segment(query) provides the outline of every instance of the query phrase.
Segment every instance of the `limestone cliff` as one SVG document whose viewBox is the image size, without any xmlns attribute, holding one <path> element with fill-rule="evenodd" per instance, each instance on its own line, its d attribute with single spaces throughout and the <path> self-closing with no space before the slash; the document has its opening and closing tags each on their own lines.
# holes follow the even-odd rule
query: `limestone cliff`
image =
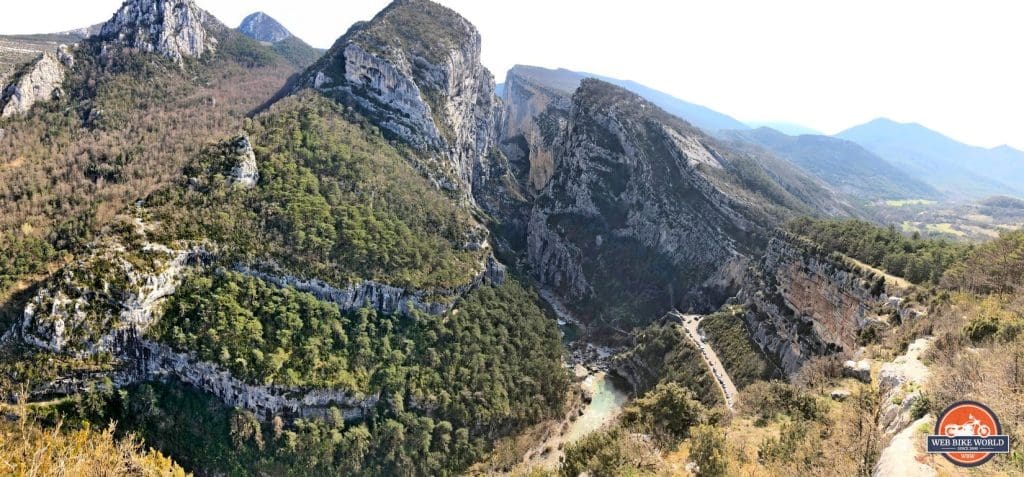
<svg viewBox="0 0 1024 477">
<path fill-rule="evenodd" d="M 549 150 L 555 155 L 553 175 L 534 203 L 528 221 L 527 255 L 535 276 L 582 312 L 584 319 L 600 319 L 628 324 L 648 322 L 671 308 L 711 310 L 736 291 L 748 260 L 756 254 L 766 226 L 788 214 L 781 202 L 797 200 L 780 195 L 775 197 L 753 188 L 747 170 L 760 171 L 758 165 L 733 153 L 699 131 L 626 90 L 589 78 L 574 92 L 563 129 Z M 525 90 L 515 79 L 507 95 Z M 511 107 L 507 120 L 520 114 L 517 108 Z M 527 120 L 524 131 L 537 130 Z M 536 150 L 548 150 L 545 141 Z"/>
<path fill-rule="evenodd" d="M 186 268 L 205 260 L 207 252 L 200 247 L 177 250 L 153 243 L 141 242 L 126 245 L 110 236 L 92 245 L 90 252 L 66 268 L 39 291 L 25 308 L 21 324 L 13 330 L 26 343 L 54 352 L 85 356 L 113 352 L 117 334 L 126 330 L 144 333 L 159 315 L 160 304 L 175 291 Z"/>
<path fill-rule="evenodd" d="M 73 64 L 73 58 L 70 52 L 65 46 L 52 53 L 46 52 L 34 62 L 24 68 L 7 88 L 0 88 L 0 117 L 5 118 L 28 112 L 36 103 L 50 100 L 63 94 L 62 87 L 67 71 Z"/>
<path fill-rule="evenodd" d="M 185 58 L 199 58 L 216 50 L 217 41 L 208 30 L 208 26 L 217 20 L 195 5 L 194 0 L 127 0 L 109 21 L 103 25 L 97 36 L 107 45 L 112 45 L 160 54 L 179 63 Z"/>
<path fill-rule="evenodd" d="M 254 150 L 248 137 L 243 135 L 233 140 L 230 146 L 237 159 L 237 164 L 232 168 L 230 179 L 233 183 L 237 184 L 243 187 L 250 188 L 256 186 L 259 180 L 259 173 L 258 166 Z"/>
<path fill-rule="evenodd" d="M 572 96 L 579 83 L 573 82 L 550 81 L 549 75 L 545 76 L 546 70 L 525 66 L 517 66 L 508 72 L 504 92 L 505 107 L 500 126 L 501 149 L 508 158 L 518 180 L 524 185 L 524 189 L 536 195 L 543 190 L 554 173 L 556 154 L 568 121 L 568 117 L 572 104 Z"/>
<path fill-rule="evenodd" d="M 876 278 L 816 251 L 794 237 L 778 237 L 771 240 L 761 260 L 751 269 L 748 281 L 739 297 L 750 306 L 744 318 L 754 340 L 768 355 L 774 357 L 787 374 L 795 373 L 806 360 L 813 357 L 857 350 L 859 333 L 867 326 L 885 321 L 887 313 L 899 306 L 900 300 L 887 297 L 885 288 L 879 289 L 873 286 Z"/>
<path fill-rule="evenodd" d="M 493 76 L 480 63 L 481 39 L 475 27 L 455 12 L 427 0 L 397 0 L 370 21 L 356 24 L 315 64 L 302 77 L 299 88 L 312 87 L 346 105 L 351 106 L 389 135 L 416 149 L 425 158 L 418 166 L 441 187 L 461 191 L 464 198 L 471 198 L 474 191 L 491 180 L 492 162 L 503 160 L 493 155 L 496 105 Z"/>
</svg>

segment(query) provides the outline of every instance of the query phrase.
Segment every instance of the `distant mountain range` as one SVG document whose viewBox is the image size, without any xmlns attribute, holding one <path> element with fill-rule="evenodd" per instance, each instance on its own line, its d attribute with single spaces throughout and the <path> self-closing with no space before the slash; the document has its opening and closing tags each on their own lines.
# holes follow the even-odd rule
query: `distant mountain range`
<svg viewBox="0 0 1024 477">
<path fill-rule="evenodd" d="M 809 135 L 791 136 L 770 128 L 763 127 L 758 129 L 732 132 L 731 136 L 737 140 L 758 145 L 789 161 L 821 180 L 841 193 L 864 200 L 887 199 L 936 198 L 941 195 L 936 189 L 910 175 L 854 142 L 823 135 Z"/>
<path fill-rule="evenodd" d="M 977 199 L 999 194 L 1019 196 L 1024 195 L 1024 152 L 1005 146 L 989 149 L 967 145 L 918 124 L 905 124 L 882 118 L 841 132 L 837 137 L 857 142 L 910 174 L 930 184 L 954 198 L 967 199 Z"/>
<path fill-rule="evenodd" d="M 710 134 L 715 135 L 722 131 L 750 129 L 747 125 L 727 115 L 697 104 L 691 103 L 633 81 L 614 78 L 593 73 L 579 72 L 563 69 L 554 70 L 531 66 L 518 65 L 514 68 L 531 70 L 533 77 L 545 77 L 545 84 L 559 84 L 566 92 L 573 92 L 584 78 L 596 78 L 623 88 L 638 95 L 651 102 L 673 115 L 683 119 L 695 126 Z M 497 89 L 498 96 L 504 96 L 504 84 L 498 84 Z"/>
<path fill-rule="evenodd" d="M 263 12 L 256 12 L 246 17 L 241 23 L 237 30 L 248 37 L 268 45 L 299 68 L 306 68 L 320 58 L 324 51 L 313 47 L 294 35 L 278 21 Z"/>
<path fill-rule="evenodd" d="M 746 125 L 753 129 L 765 127 L 793 136 L 808 135 L 825 135 L 822 132 L 796 123 L 772 121 L 747 121 Z"/>
<path fill-rule="evenodd" d="M 903 124 L 882 118 L 829 137 L 802 125 L 781 122 L 745 124 L 729 116 L 629 80 L 623 80 L 590 73 L 519 65 L 511 71 L 529 75 L 549 88 L 571 94 L 585 78 L 592 77 L 617 85 L 638 95 L 712 135 L 766 149 L 806 171 L 842 193 L 864 200 L 920 198 L 934 199 L 944 197 L 962 200 L 974 200 L 996 195 L 1024 196 L 1024 152 L 1006 146 L 990 149 L 969 146 L 917 124 Z M 498 84 L 498 96 L 504 96 L 505 84 Z"/>
</svg>

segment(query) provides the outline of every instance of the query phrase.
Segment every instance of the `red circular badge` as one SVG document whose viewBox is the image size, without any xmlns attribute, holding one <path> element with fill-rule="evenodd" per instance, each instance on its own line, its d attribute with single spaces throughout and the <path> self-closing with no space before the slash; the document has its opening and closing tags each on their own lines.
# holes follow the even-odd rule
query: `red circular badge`
<svg viewBox="0 0 1024 477">
<path fill-rule="evenodd" d="M 1001 426 L 997 417 L 987 406 L 973 401 L 962 401 L 952 405 L 940 414 L 937 420 L 934 435 L 949 438 L 987 438 L 991 436 L 997 436 L 1001 434 Z M 951 452 L 942 454 L 950 461 L 958 466 L 971 467 L 983 464 L 993 457 L 994 453 L 984 452 Z"/>
</svg>

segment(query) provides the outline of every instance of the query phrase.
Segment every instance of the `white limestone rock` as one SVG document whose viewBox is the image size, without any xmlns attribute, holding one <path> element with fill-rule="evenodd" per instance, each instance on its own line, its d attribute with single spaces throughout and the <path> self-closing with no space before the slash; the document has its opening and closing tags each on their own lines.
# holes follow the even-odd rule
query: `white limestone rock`
<svg viewBox="0 0 1024 477">
<path fill-rule="evenodd" d="M 36 103 L 50 100 L 63 94 L 61 87 L 66 75 L 65 63 L 59 59 L 57 54 L 47 52 L 29 66 L 8 86 L 4 90 L 0 102 L 2 106 L 0 117 L 7 118 L 16 115 L 27 113 Z M 69 59 L 69 53 L 63 53 Z"/>
<path fill-rule="evenodd" d="M 123 4 L 121 8 L 100 30 L 99 37 L 110 43 L 147 52 L 160 54 L 180 63 L 186 58 L 199 58 L 216 50 L 217 41 L 206 28 L 207 22 L 213 19 L 191 0 L 129 0 Z"/>
<path fill-rule="evenodd" d="M 259 180 L 259 172 L 255 154 L 248 137 L 243 135 L 235 139 L 232 143 L 233 151 L 238 161 L 231 172 L 230 181 L 244 188 L 250 188 L 256 186 Z"/>
</svg>

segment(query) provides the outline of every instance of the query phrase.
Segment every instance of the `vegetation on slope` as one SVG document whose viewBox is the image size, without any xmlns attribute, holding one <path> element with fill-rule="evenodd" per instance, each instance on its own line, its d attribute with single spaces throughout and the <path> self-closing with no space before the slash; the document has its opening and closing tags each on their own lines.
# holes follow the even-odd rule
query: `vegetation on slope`
<svg viewBox="0 0 1024 477">
<path fill-rule="evenodd" d="M 258 382 L 315 387 L 342 387 L 382 398 L 371 419 L 347 424 L 340 416 L 298 421 L 294 426 L 270 423 L 262 426 L 246 412 L 222 410 L 213 397 L 173 386 L 143 385 L 124 394 L 101 389 L 106 405 L 79 413 L 94 421 L 116 420 L 189 466 L 209 472 L 258 473 L 393 475 L 398 471 L 422 475 L 448 475 L 462 470 L 480 457 L 493 440 L 541 420 L 558 416 L 568 389 L 568 377 L 561 365 L 561 348 L 557 329 L 536 304 L 536 297 L 512 282 L 498 288 L 481 288 L 457 303 L 457 311 L 441 317 L 418 316 L 414 319 L 381 315 L 366 309 L 345 316 L 307 295 L 284 289 L 274 289 L 238 274 L 226 273 L 211 279 L 191 279 L 159 325 L 158 336 L 196 351 L 203 358 L 225 365 L 240 377 Z"/>
<path fill-rule="evenodd" d="M 51 428 L 45 428 L 23 417 L 18 423 L 0 419 L 0 473 L 7 475 L 58 476 L 81 476 L 85 477 L 110 475 L 184 477 L 185 471 L 169 458 L 152 449 L 144 450 L 139 439 L 131 435 L 116 440 L 113 425 L 103 430 L 95 430 L 89 427 L 67 431 L 58 426 Z"/>
<path fill-rule="evenodd" d="M 944 286 L 981 294 L 1006 293 L 1020 294 L 1024 286 L 1024 231 L 1005 232 L 997 239 L 981 245 L 970 252 L 965 259 L 957 263 L 948 269 L 942 281 Z"/>
<path fill-rule="evenodd" d="M 827 253 L 837 252 L 906 279 L 915 284 L 937 284 L 947 269 L 967 255 L 970 246 L 938 240 L 921 239 L 917 234 L 910 237 L 904 236 L 893 227 L 883 228 L 867 222 L 855 220 L 818 220 L 803 218 L 788 223 L 786 228 L 789 232 L 809 240 Z"/>
<path fill-rule="evenodd" d="M 617 371 L 632 382 L 637 394 L 642 394 L 662 384 L 674 383 L 692 391 L 702 403 L 709 405 L 720 403 L 723 398 L 699 352 L 687 337 L 681 326 L 673 323 L 652 324 L 634 333 L 634 347 L 615 357 L 615 363 Z"/>
<path fill-rule="evenodd" d="M 753 341 L 743 322 L 744 308 L 737 306 L 727 306 L 718 312 L 704 318 L 701 322 L 701 328 L 734 383 L 740 389 L 756 381 L 777 377 L 780 372 L 766 357 Z"/>
<path fill-rule="evenodd" d="M 187 63 L 184 69 L 156 55 L 135 52 L 109 53 L 101 59 L 101 46 L 95 41 L 84 41 L 75 51 L 75 64 L 65 80 L 63 97 L 37 105 L 28 115 L 0 120 L 4 132 L 0 137 L 0 202 L 0 230 L 4 231 L 0 246 L 13 256 L 31 257 L 32 263 L 1 271 L 5 283 L 34 273 L 50 257 L 40 252 L 42 241 L 59 251 L 73 251 L 92 240 L 119 210 L 179 176 L 186 159 L 199 151 L 206 142 L 227 135 L 238 127 L 240 119 L 279 89 L 294 70 L 257 43 L 224 36 L 219 55 Z"/>
<path fill-rule="evenodd" d="M 344 286 L 355 280 L 372 279 L 393 285 L 421 289 L 452 289 L 466 284 L 479 269 L 485 252 L 467 249 L 466 244 L 481 239 L 484 232 L 475 227 L 469 214 L 418 174 L 405 159 L 412 152 L 391 146 L 371 127 L 346 121 L 339 106 L 310 92 L 280 101 L 269 112 L 248 123 L 259 167 L 260 183 L 253 190 L 236 187 L 226 179 L 238 159 L 229 143 L 210 147 L 184 170 L 189 180 L 153 195 L 146 203 L 155 219 L 165 225 L 156 233 L 164 241 L 213 239 L 229 259 L 258 265 L 277 264 L 290 273 Z"/>
</svg>

